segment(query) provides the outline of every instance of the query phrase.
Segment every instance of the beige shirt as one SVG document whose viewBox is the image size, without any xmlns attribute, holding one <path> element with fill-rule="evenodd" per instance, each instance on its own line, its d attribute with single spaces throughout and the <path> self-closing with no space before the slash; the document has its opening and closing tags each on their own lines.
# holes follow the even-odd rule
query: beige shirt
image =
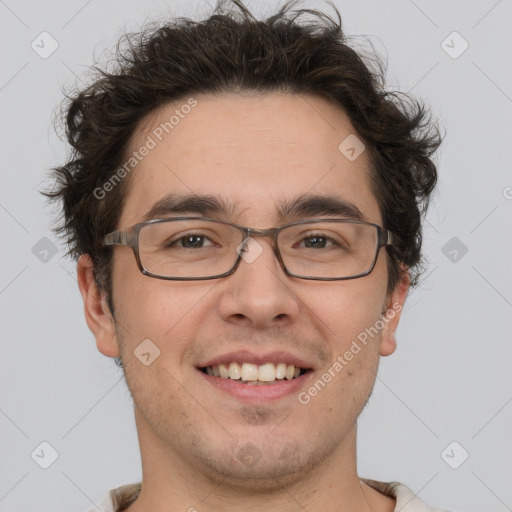
<svg viewBox="0 0 512 512">
<path fill-rule="evenodd" d="M 396 502 L 395 512 L 448 512 L 448 511 L 428 506 L 423 502 L 406 486 L 397 482 L 384 483 L 371 480 L 363 479 L 362 481 L 385 495 L 395 498 Z M 104 512 L 121 512 L 135 501 L 140 491 L 141 487 L 140 483 L 122 486 L 110 491 L 98 506 Z M 88 511 L 91 512 L 97 512 L 97 507 Z"/>
</svg>

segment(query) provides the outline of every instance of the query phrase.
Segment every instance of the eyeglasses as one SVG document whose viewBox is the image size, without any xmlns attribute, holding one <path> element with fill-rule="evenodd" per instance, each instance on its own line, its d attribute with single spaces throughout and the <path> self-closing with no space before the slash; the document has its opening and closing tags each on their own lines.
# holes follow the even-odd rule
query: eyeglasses
<svg viewBox="0 0 512 512">
<path fill-rule="evenodd" d="M 156 219 L 136 224 L 126 230 L 115 231 L 105 236 L 103 246 L 124 245 L 132 248 L 140 271 L 147 276 L 161 279 L 186 281 L 215 279 L 225 277 L 235 272 L 242 259 L 251 262 L 249 255 L 252 237 L 272 237 L 274 251 L 285 273 L 293 277 L 312 280 L 344 280 L 367 276 L 375 266 L 380 248 L 393 244 L 393 233 L 376 224 L 354 220 L 326 219 L 303 220 L 272 228 L 260 230 L 242 226 L 222 220 L 199 217 L 175 217 L 163 219 Z"/>
</svg>

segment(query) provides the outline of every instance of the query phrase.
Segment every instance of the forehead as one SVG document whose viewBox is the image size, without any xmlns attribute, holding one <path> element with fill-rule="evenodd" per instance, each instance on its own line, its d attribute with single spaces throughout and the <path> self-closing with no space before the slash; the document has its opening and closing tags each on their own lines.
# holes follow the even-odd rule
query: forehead
<svg viewBox="0 0 512 512">
<path fill-rule="evenodd" d="M 137 154 L 137 163 L 131 174 L 119 227 L 124 227 L 144 220 L 153 206 L 167 196 L 216 196 L 227 206 L 225 213 L 232 221 L 249 223 L 254 227 L 268 227 L 278 222 L 284 206 L 303 196 L 327 197 L 349 203 L 357 208 L 366 220 L 380 223 L 381 217 L 375 198 L 371 191 L 366 150 L 354 159 L 363 148 L 350 121 L 342 109 L 327 100 L 311 95 L 285 94 L 243 95 L 230 93 L 219 95 L 197 95 L 162 106 L 142 121 L 132 138 L 126 158 Z"/>
</svg>

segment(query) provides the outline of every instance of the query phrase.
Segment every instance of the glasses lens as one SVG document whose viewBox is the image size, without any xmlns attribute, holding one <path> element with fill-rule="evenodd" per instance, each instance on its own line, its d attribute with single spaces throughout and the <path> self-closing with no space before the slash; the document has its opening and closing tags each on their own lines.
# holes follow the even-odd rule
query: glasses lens
<svg viewBox="0 0 512 512">
<path fill-rule="evenodd" d="M 278 238 L 278 243 L 283 261 L 289 272 L 299 277 L 330 278 L 341 278 L 354 277 L 368 272 L 373 266 L 377 252 L 378 240 L 378 232 L 375 226 L 354 222 L 322 221 L 289 226 L 281 231 Z"/>
<path fill-rule="evenodd" d="M 143 267 L 149 272 L 163 277 L 186 278 L 201 278 L 215 276 L 229 271 L 235 263 L 238 255 L 237 248 L 243 241 L 243 235 L 241 231 L 234 227 L 224 223 L 199 219 L 173 220 L 143 225 L 139 235 L 139 256 Z"/>
<path fill-rule="evenodd" d="M 169 220 L 144 225 L 139 233 L 139 256 L 143 267 L 150 273 L 160 277 L 177 278 L 209 278 L 221 275 L 231 270 L 237 260 L 243 239 L 243 232 L 230 224 L 199 219 Z M 302 223 L 286 227 L 279 232 L 278 241 L 279 250 L 284 264 L 288 271 L 297 277 L 316 278 L 348 278 L 366 274 L 374 264 L 378 247 L 378 229 L 374 226 L 356 222 L 330 221 Z"/>
</svg>

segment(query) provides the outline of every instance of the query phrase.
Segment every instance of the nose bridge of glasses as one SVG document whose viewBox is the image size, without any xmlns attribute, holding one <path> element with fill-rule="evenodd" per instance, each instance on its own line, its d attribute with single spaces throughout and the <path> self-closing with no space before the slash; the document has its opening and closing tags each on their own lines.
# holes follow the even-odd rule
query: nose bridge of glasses
<svg viewBox="0 0 512 512">
<path fill-rule="evenodd" d="M 258 229 L 248 227 L 250 228 L 246 228 L 245 234 L 247 238 L 257 238 L 255 237 L 264 238 L 271 238 L 271 246 L 276 253 L 277 249 L 277 235 L 280 229 L 275 227 L 264 229 Z"/>
<path fill-rule="evenodd" d="M 257 238 L 271 238 L 268 241 L 268 246 L 273 254 L 273 256 L 280 262 L 280 258 L 276 240 L 279 230 L 276 228 L 261 229 L 251 228 L 244 228 L 244 237 L 243 248 L 239 251 L 237 251 L 240 257 L 247 263 L 253 263 L 265 251 L 264 247 L 265 243 L 260 243 L 255 240 Z"/>
</svg>

